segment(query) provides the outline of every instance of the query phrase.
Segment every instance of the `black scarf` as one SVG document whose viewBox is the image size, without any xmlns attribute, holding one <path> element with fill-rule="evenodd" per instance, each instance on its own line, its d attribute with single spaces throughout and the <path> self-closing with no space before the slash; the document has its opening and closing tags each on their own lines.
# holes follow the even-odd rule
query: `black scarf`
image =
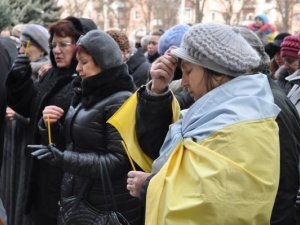
<svg viewBox="0 0 300 225">
<path fill-rule="evenodd" d="M 83 108 L 89 108 L 96 103 L 113 94 L 120 91 L 128 91 L 132 92 L 136 89 L 132 79 L 129 74 L 126 64 L 116 67 L 103 71 L 97 75 L 88 77 L 83 80 L 79 77 L 74 80 L 73 85 L 76 95 L 71 105 L 76 106 L 81 100 Z"/>
<path fill-rule="evenodd" d="M 150 63 L 153 63 L 156 59 L 160 57 L 159 53 L 157 51 L 155 54 L 151 55 L 150 56 L 148 53 L 147 58 Z"/>
</svg>

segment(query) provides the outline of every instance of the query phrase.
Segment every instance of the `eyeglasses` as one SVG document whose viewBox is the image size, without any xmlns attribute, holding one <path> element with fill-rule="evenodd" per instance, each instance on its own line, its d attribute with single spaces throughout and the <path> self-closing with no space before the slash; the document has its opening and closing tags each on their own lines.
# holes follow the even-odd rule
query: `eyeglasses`
<svg viewBox="0 0 300 225">
<path fill-rule="evenodd" d="M 54 42 L 49 44 L 49 48 L 52 50 L 56 48 L 57 47 L 59 47 L 61 49 L 67 48 L 69 46 L 73 44 L 74 43 L 66 42 L 57 42 L 59 43 Z"/>
</svg>

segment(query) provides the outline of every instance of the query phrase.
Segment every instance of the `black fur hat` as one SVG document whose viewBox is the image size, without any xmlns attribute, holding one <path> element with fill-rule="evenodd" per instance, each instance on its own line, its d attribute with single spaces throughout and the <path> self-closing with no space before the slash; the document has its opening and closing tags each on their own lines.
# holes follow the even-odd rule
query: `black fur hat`
<svg viewBox="0 0 300 225">
<path fill-rule="evenodd" d="M 265 50 L 269 56 L 271 60 L 275 55 L 275 54 L 279 52 L 280 50 L 280 46 L 283 40 L 286 36 L 290 36 L 291 34 L 284 32 L 283 33 L 279 33 L 274 39 L 274 41 L 269 43 L 265 45 Z"/>
</svg>

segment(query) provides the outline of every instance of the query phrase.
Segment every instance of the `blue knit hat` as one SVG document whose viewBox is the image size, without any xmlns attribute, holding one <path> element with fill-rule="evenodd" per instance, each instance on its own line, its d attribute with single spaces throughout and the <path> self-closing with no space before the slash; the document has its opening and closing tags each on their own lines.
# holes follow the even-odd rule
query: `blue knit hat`
<svg viewBox="0 0 300 225">
<path fill-rule="evenodd" d="M 260 19 L 263 23 L 264 24 L 268 23 L 269 21 L 268 17 L 267 16 L 263 14 L 260 14 L 255 16 L 255 20 L 258 19 Z"/>
<path fill-rule="evenodd" d="M 178 24 L 170 28 L 160 37 L 158 45 L 158 52 L 161 56 L 162 55 L 173 45 L 179 47 L 184 34 L 188 30 L 190 26 L 186 24 Z"/>
</svg>

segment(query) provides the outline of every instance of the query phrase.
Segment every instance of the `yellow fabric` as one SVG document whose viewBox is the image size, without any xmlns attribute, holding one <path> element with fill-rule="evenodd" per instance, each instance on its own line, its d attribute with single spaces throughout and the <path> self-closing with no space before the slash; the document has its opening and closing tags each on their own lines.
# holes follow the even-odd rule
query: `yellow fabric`
<svg viewBox="0 0 300 225">
<path fill-rule="evenodd" d="M 116 128 L 120 134 L 127 149 L 133 161 L 137 163 L 145 172 L 151 172 L 152 164 L 153 160 L 144 153 L 138 143 L 135 129 L 136 119 L 137 95 L 137 93 L 134 93 L 120 108 L 111 118 L 107 121 Z M 174 122 L 178 120 L 180 112 L 180 108 L 178 103 L 174 97 L 172 102 L 173 116 L 173 120 Z"/>
<path fill-rule="evenodd" d="M 275 37 L 276 36 L 274 32 L 272 33 L 271 33 L 267 36 L 268 42 L 273 42 Z"/>
<path fill-rule="evenodd" d="M 207 138 L 198 143 L 191 141 L 191 139 L 185 140 L 176 147 L 169 159 L 159 172 L 152 178 L 147 191 L 146 208 L 146 225 L 269 225 L 270 217 L 279 181 L 279 147 L 278 128 L 273 118 L 240 123 L 219 130 Z"/>
</svg>

